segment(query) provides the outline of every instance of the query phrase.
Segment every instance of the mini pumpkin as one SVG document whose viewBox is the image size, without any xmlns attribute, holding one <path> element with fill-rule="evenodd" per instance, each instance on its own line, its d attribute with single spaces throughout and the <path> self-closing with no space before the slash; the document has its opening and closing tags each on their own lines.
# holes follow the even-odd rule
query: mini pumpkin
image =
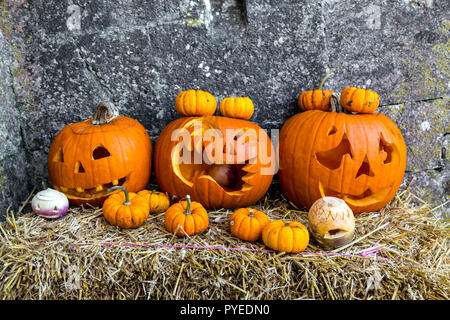
<svg viewBox="0 0 450 320">
<path fill-rule="evenodd" d="M 308 212 L 309 228 L 312 238 L 318 242 L 320 246 L 326 249 L 332 249 L 340 247 L 350 242 L 353 238 L 355 227 L 355 219 L 352 211 L 346 203 L 341 199 L 333 197 L 323 197 L 314 202 Z"/>
<path fill-rule="evenodd" d="M 212 115 L 215 113 L 217 106 L 217 102 L 214 96 L 208 92 L 200 90 L 186 90 L 188 91 L 183 91 L 178 94 L 175 100 L 175 106 L 178 113 L 184 116 L 205 116 Z"/>
<path fill-rule="evenodd" d="M 372 113 L 378 108 L 379 104 L 379 96 L 377 92 L 370 90 L 353 87 L 347 87 L 342 90 L 340 97 L 340 103 L 342 107 L 348 111 L 352 112 L 361 113 Z"/>
<path fill-rule="evenodd" d="M 309 233 L 306 227 L 302 223 L 295 221 L 274 220 L 269 222 L 262 231 L 262 238 L 265 245 L 274 250 L 283 252 L 296 253 L 305 250 L 309 242 Z"/>
<path fill-rule="evenodd" d="M 106 220 L 111 224 L 125 229 L 132 228 L 136 228 L 142 225 L 147 219 L 149 215 L 149 205 L 147 199 L 143 196 L 138 195 L 132 192 L 128 192 L 123 186 L 116 186 L 108 189 L 108 192 L 112 192 L 118 189 L 124 192 L 115 193 L 109 196 L 104 202 L 102 208 L 103 214 Z"/>
<path fill-rule="evenodd" d="M 281 188 L 285 196 L 297 206 L 309 208 L 317 199 L 327 196 L 331 196 L 343 199 L 355 213 L 376 211 L 384 207 L 395 195 L 402 181 L 405 172 L 407 155 L 405 143 L 401 132 L 392 120 L 383 114 L 348 114 L 340 112 L 337 95 L 333 94 L 333 112 L 313 110 L 300 113 L 288 119 L 281 129 L 279 139 L 279 157 L 280 161 L 278 175 Z"/>
<path fill-rule="evenodd" d="M 299 96 L 298 101 L 298 105 L 301 111 L 313 110 L 322 110 L 327 111 L 331 109 L 330 98 L 331 94 L 335 92 L 331 90 L 322 90 L 323 83 L 333 74 L 331 73 L 325 76 L 322 80 L 318 88 L 318 89 L 307 91 L 302 92 Z"/>
<path fill-rule="evenodd" d="M 159 213 L 165 211 L 169 208 L 170 204 L 170 200 L 168 196 L 164 193 L 152 190 L 142 190 L 138 192 L 138 194 L 143 196 L 147 199 L 149 203 L 150 213 Z"/>
<path fill-rule="evenodd" d="M 119 115 L 118 110 L 112 103 L 101 102 L 95 111 L 93 118 L 82 122 L 74 123 L 68 125 L 60 131 L 51 144 L 47 159 L 48 171 L 53 188 L 64 193 L 72 205 L 89 204 L 100 206 L 109 195 L 107 189 L 113 186 L 118 185 L 125 187 L 129 192 L 136 192 L 145 188 L 150 180 L 152 153 L 152 146 L 150 138 L 145 128 L 137 121 L 131 118 Z"/>
<path fill-rule="evenodd" d="M 228 117 L 234 118 L 238 118 L 242 119 L 247 120 L 251 118 L 254 112 L 254 105 L 251 99 L 247 97 L 241 97 L 235 98 L 231 97 L 227 97 L 222 100 L 219 107 L 220 109 L 221 115 Z"/>
<path fill-rule="evenodd" d="M 263 228 L 265 227 L 269 220 L 266 214 L 260 211 L 254 209 L 248 208 L 240 208 L 233 213 L 230 218 L 230 229 L 232 234 L 241 239 L 247 241 L 255 241 L 261 238 Z"/>
<path fill-rule="evenodd" d="M 191 198 L 188 194 L 185 200 L 172 205 L 167 210 L 164 217 L 164 223 L 167 230 L 171 233 L 181 236 L 191 235 L 202 232 L 209 226 L 208 217 L 206 209 L 199 203 L 195 201 L 191 202 Z"/>
</svg>

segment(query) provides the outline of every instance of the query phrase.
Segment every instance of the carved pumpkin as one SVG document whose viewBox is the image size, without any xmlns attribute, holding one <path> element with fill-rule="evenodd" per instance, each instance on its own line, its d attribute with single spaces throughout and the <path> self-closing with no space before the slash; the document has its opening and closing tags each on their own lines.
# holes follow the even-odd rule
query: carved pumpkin
<svg viewBox="0 0 450 320">
<path fill-rule="evenodd" d="M 217 104 L 215 97 L 209 93 L 205 91 L 199 90 L 186 90 L 188 91 L 183 91 L 178 94 L 175 100 L 175 105 L 177 112 L 184 116 L 205 116 L 212 115 L 216 112 Z"/>
<path fill-rule="evenodd" d="M 231 233 L 240 239 L 247 241 L 255 241 L 261 238 L 262 232 L 269 220 L 266 214 L 258 210 L 253 209 L 249 208 L 240 208 L 233 213 L 230 218 L 230 229 Z"/>
<path fill-rule="evenodd" d="M 375 91 L 358 88 L 352 87 L 347 87 L 342 90 L 340 97 L 340 103 L 342 107 L 348 111 L 352 112 L 363 113 L 372 113 L 378 108 L 379 104 L 379 95 Z"/>
<path fill-rule="evenodd" d="M 160 190 L 168 193 L 170 197 L 184 198 L 189 193 L 193 200 L 197 201 L 207 208 L 232 208 L 248 206 L 259 200 L 267 191 L 271 183 L 275 169 L 275 153 L 269 137 L 260 127 L 251 122 L 239 119 L 213 117 L 186 117 L 177 119 L 168 124 L 161 133 L 156 143 L 154 156 L 155 174 Z M 212 176 L 221 177 L 219 183 Z M 220 170 L 214 170 L 217 165 Z"/>
<path fill-rule="evenodd" d="M 318 89 L 307 91 L 302 92 L 299 96 L 298 101 L 298 105 L 301 111 L 313 110 L 322 110 L 327 111 L 331 110 L 330 97 L 334 91 L 330 90 L 322 90 L 323 83 L 333 74 L 327 74 L 322 80 L 318 88 Z"/>
<path fill-rule="evenodd" d="M 269 222 L 262 231 L 262 238 L 265 245 L 274 250 L 283 252 L 294 253 L 300 252 L 306 249 L 306 248 L 309 243 L 309 233 L 306 227 L 302 223 L 295 221 L 274 220 Z"/>
<path fill-rule="evenodd" d="M 254 112 L 254 105 L 250 98 L 246 97 L 241 97 L 235 98 L 231 97 L 227 97 L 222 100 L 219 107 L 220 109 L 221 115 L 228 117 L 234 118 L 238 118 L 242 119 L 247 120 L 251 118 Z"/>
<path fill-rule="evenodd" d="M 167 230 L 171 233 L 181 237 L 188 235 L 192 235 L 204 231 L 209 225 L 207 212 L 203 206 L 199 203 L 194 201 L 192 203 L 189 195 L 187 195 L 185 200 L 172 205 L 166 212 L 164 216 L 164 223 Z"/>
<path fill-rule="evenodd" d="M 295 115 L 284 124 L 281 130 L 279 140 L 279 179 L 281 188 L 286 197 L 298 206 L 309 208 L 317 199 L 327 196 L 337 197 L 343 199 L 355 213 L 376 211 L 382 208 L 393 198 L 401 183 L 404 175 L 406 164 L 406 146 L 400 130 L 389 118 L 382 114 L 350 114 L 312 110 Z M 334 105 L 338 106 L 337 97 L 333 95 Z"/>
<path fill-rule="evenodd" d="M 141 190 L 136 194 L 144 196 L 148 200 L 150 209 L 150 213 L 159 213 L 165 211 L 169 208 L 170 204 L 170 201 L 167 195 L 164 193 L 152 190 L 153 191 L 147 190 Z"/>
<path fill-rule="evenodd" d="M 88 203 L 95 205 L 101 205 L 108 195 L 107 189 L 115 185 L 125 186 L 131 193 L 144 189 L 147 185 L 150 177 L 152 148 L 150 138 L 144 127 L 137 121 L 128 117 L 118 115 L 118 109 L 110 103 L 99 103 L 93 118 L 82 122 L 74 123 L 68 125 L 60 131 L 51 144 L 47 160 L 49 176 L 54 189 L 63 192 L 68 198 L 72 205 L 78 205 Z"/>
<path fill-rule="evenodd" d="M 123 186 L 116 186 L 109 189 L 108 192 L 112 192 L 118 189 L 122 191 L 111 195 L 104 201 L 102 208 L 103 214 L 106 220 L 111 224 L 125 229 L 136 228 L 145 223 L 149 215 L 149 205 L 147 199 L 143 196 L 138 195 L 132 192 L 128 192 Z"/>
</svg>

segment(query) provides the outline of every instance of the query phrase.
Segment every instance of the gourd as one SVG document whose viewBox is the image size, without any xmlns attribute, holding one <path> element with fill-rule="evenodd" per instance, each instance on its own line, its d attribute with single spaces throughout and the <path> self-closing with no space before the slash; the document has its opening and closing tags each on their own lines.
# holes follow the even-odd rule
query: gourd
<svg viewBox="0 0 450 320">
<path fill-rule="evenodd" d="M 254 105 L 251 99 L 247 97 L 239 97 L 235 98 L 231 97 L 227 97 L 221 101 L 219 106 L 221 115 L 232 118 L 237 118 L 247 120 L 251 118 L 254 112 Z"/>
<path fill-rule="evenodd" d="M 331 109 L 330 98 L 331 94 L 335 92 L 331 90 L 322 90 L 323 83 L 333 74 L 331 73 L 325 76 L 322 80 L 318 88 L 314 90 L 305 91 L 300 94 L 298 100 L 298 105 L 301 111 L 314 110 L 319 110 L 328 111 Z"/>
<path fill-rule="evenodd" d="M 265 245 L 270 248 L 277 251 L 292 253 L 297 253 L 305 250 L 309 242 L 309 233 L 306 227 L 302 223 L 295 221 L 274 220 L 269 222 L 262 231 L 262 238 Z"/>
<path fill-rule="evenodd" d="M 178 113 L 184 116 L 205 116 L 212 115 L 215 113 L 217 106 L 216 100 L 214 96 L 208 92 L 200 90 L 187 90 L 179 93 L 175 100 L 175 106 Z"/>
<path fill-rule="evenodd" d="M 269 220 L 266 214 L 261 211 L 249 208 L 240 208 L 233 213 L 230 218 L 230 230 L 232 234 L 240 239 L 247 241 L 255 241 L 261 238 L 263 228 L 266 226 Z"/>
<path fill-rule="evenodd" d="M 176 203 L 169 207 L 164 216 L 164 224 L 166 229 L 171 233 L 181 237 L 188 235 L 189 236 L 194 234 L 203 232 L 209 226 L 207 211 L 201 204 L 195 201 L 191 201 L 190 195 L 186 195 L 186 200 Z"/>
<path fill-rule="evenodd" d="M 104 201 L 102 208 L 104 218 L 111 224 L 125 229 L 136 228 L 145 223 L 149 215 L 149 205 L 147 200 L 145 197 L 132 192 L 128 192 L 127 189 L 121 186 L 115 186 L 107 190 L 109 193 L 119 189 L 124 192 L 120 192 L 112 194 Z"/>
</svg>

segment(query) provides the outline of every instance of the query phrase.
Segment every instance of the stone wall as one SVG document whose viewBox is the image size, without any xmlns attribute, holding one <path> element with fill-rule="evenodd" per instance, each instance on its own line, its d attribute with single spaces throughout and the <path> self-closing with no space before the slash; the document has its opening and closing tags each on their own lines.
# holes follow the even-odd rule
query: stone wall
<svg viewBox="0 0 450 320">
<path fill-rule="evenodd" d="M 179 0 L 175 1 L 157 0 L 2 0 L 0 62 L 2 105 L 0 111 L 0 217 L 10 205 L 15 209 L 35 185 L 40 188 L 42 181 L 47 182 L 46 156 L 52 139 L 67 124 L 89 118 L 96 104 L 103 99 L 113 101 L 123 114 L 135 118 L 147 128 L 154 143 L 165 125 L 177 117 L 173 104 L 176 96 L 181 90 L 200 88 L 213 94 L 218 101 L 227 96 L 248 96 L 254 101 L 256 110 L 252 120 L 267 130 L 278 128 L 290 117 L 298 111 L 296 103 L 299 93 L 316 87 L 326 72 L 334 71 L 335 75 L 326 82 L 325 87 L 339 92 L 346 86 L 364 86 L 380 93 L 381 111 L 391 117 L 401 128 L 408 146 L 408 164 L 404 182 L 405 187 L 414 178 L 412 186 L 416 195 L 437 205 L 446 202 L 449 192 L 448 148 L 449 144 L 449 63 L 450 3 L 445 0 L 387 0 L 383 1 L 329 0 Z"/>
</svg>

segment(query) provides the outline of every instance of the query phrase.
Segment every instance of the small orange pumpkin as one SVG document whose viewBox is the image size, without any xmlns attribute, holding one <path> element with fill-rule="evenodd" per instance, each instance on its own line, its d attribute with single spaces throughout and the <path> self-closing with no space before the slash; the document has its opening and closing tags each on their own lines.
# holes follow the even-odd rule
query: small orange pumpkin
<svg viewBox="0 0 450 320">
<path fill-rule="evenodd" d="M 322 80 L 319 86 L 316 90 L 305 91 L 300 94 L 298 100 L 298 104 L 299 108 L 303 111 L 312 110 L 320 110 L 327 111 L 331 109 L 330 98 L 331 94 L 335 92 L 331 90 L 322 90 L 323 83 L 333 74 L 331 73 L 325 76 Z"/>
<path fill-rule="evenodd" d="M 199 203 L 195 201 L 191 202 L 190 196 L 188 194 L 185 200 L 172 205 L 166 212 L 164 218 L 164 223 L 166 228 L 169 232 L 177 235 L 178 236 L 192 235 L 204 231 L 208 226 L 208 217 L 206 209 Z"/>
<path fill-rule="evenodd" d="M 309 233 L 306 227 L 302 223 L 295 221 L 274 220 L 268 223 L 262 232 L 262 238 L 265 245 L 274 250 L 283 252 L 296 253 L 305 250 L 309 242 Z"/>
<path fill-rule="evenodd" d="M 147 190 L 142 190 L 138 192 L 138 194 L 144 196 L 148 200 L 150 209 L 150 213 L 159 213 L 165 211 L 169 208 L 170 204 L 170 201 L 168 196 L 164 193 L 152 190 L 153 191 Z"/>
<path fill-rule="evenodd" d="M 255 241 L 261 238 L 262 231 L 263 229 L 269 221 L 269 220 L 266 214 L 260 211 L 249 208 L 240 208 L 233 213 L 230 218 L 230 229 L 232 234 L 241 239 L 247 241 Z"/>
<path fill-rule="evenodd" d="M 149 215 L 149 206 L 146 198 L 135 193 L 129 192 L 122 186 L 116 186 L 108 189 L 108 193 L 118 189 L 122 190 L 124 192 L 115 193 L 111 195 L 104 201 L 102 209 L 104 217 L 109 223 L 126 229 L 131 228 L 136 228 L 140 226 L 145 222 Z"/>
<path fill-rule="evenodd" d="M 222 100 L 219 107 L 220 109 L 221 115 L 232 118 L 237 118 L 247 120 L 251 118 L 254 112 L 254 105 L 251 99 L 247 97 L 241 97 L 235 98 L 231 97 L 227 97 Z"/>
<path fill-rule="evenodd" d="M 178 113 L 184 116 L 210 116 L 214 114 L 216 110 L 217 106 L 217 102 L 214 96 L 206 91 L 198 90 L 186 90 L 188 91 L 183 91 L 178 94 L 175 100 L 175 106 Z"/>
<path fill-rule="evenodd" d="M 348 111 L 352 112 L 363 113 L 372 113 L 378 108 L 379 104 L 379 95 L 375 91 L 358 88 L 352 87 L 347 87 L 342 90 L 340 97 L 340 103 L 342 107 Z"/>
</svg>

